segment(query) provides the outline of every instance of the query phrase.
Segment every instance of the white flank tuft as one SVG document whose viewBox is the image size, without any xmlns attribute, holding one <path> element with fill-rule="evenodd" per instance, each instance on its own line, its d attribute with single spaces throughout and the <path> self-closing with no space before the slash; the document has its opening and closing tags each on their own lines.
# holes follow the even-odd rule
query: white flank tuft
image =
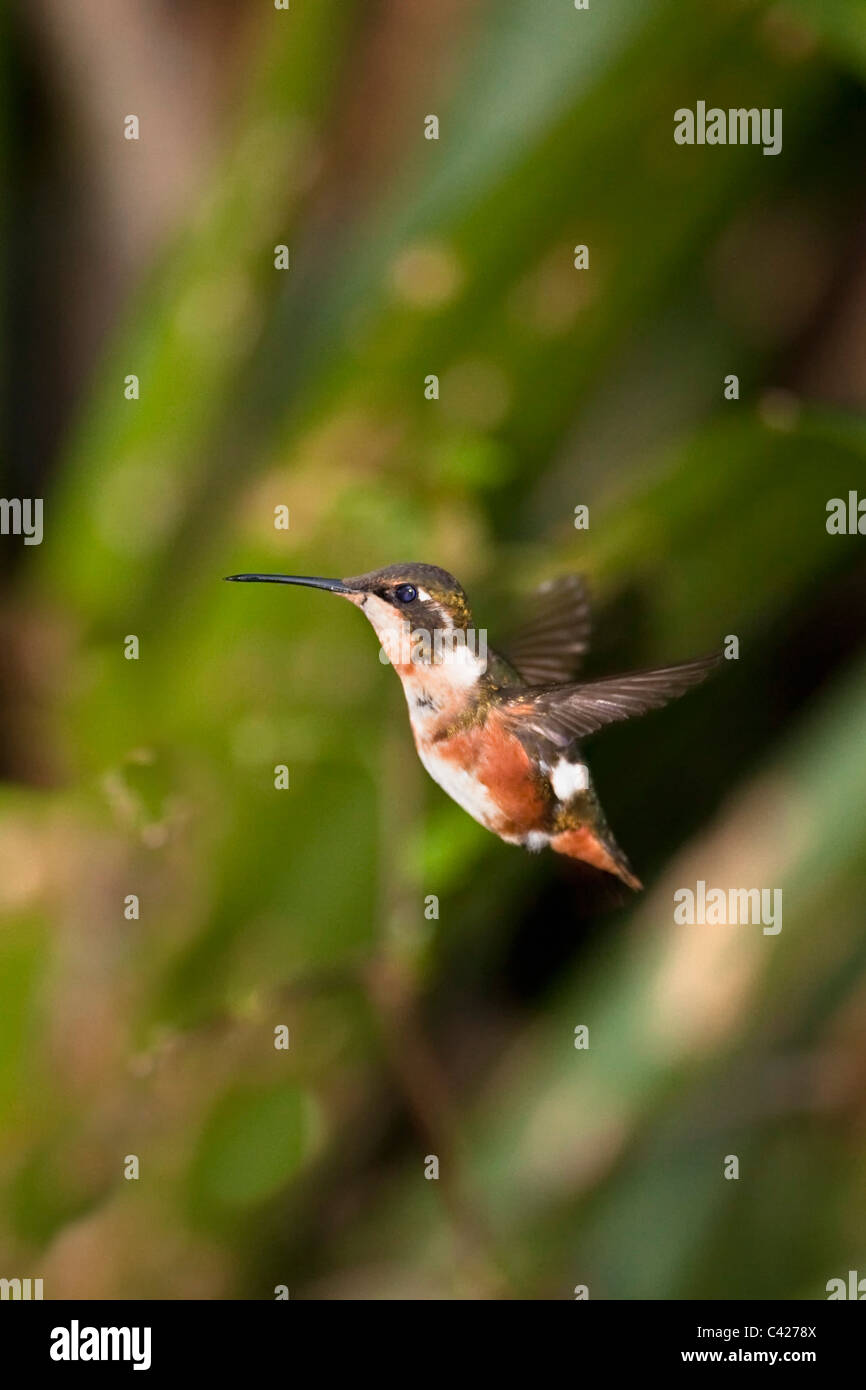
<svg viewBox="0 0 866 1390">
<path fill-rule="evenodd" d="M 570 762 L 562 757 L 554 768 L 550 778 L 553 791 L 560 802 L 567 802 L 576 793 L 587 789 L 589 785 L 589 772 L 586 764 L 579 762 Z"/>
</svg>

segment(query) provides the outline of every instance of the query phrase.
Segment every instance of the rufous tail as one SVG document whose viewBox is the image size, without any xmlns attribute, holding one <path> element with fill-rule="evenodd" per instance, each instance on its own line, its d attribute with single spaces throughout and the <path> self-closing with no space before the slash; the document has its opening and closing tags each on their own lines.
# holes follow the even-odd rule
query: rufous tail
<svg viewBox="0 0 866 1390">
<path fill-rule="evenodd" d="M 553 850 L 569 857 L 581 860 L 618 877 L 629 887 L 637 892 L 644 886 L 634 873 L 625 855 L 610 834 L 601 828 L 585 825 L 577 828 L 564 830 L 551 838 L 550 845 Z"/>
</svg>

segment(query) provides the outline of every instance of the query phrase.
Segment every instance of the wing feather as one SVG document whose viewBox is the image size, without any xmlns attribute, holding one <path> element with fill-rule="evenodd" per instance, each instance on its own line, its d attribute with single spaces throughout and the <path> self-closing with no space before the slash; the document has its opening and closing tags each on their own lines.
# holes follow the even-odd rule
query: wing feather
<svg viewBox="0 0 866 1390">
<path fill-rule="evenodd" d="M 580 575 L 570 574 L 559 577 L 540 586 L 532 598 L 532 610 L 527 619 L 512 637 L 505 650 L 508 659 L 529 686 L 555 685 L 573 680 L 580 667 L 582 657 L 588 649 L 591 626 L 590 606 L 585 582 Z"/>
<path fill-rule="evenodd" d="M 638 671 L 578 684 L 552 685 L 522 691 L 504 700 L 500 708 L 502 718 L 515 734 L 531 734 L 558 751 L 610 724 L 660 708 L 704 680 L 720 663 L 720 657 L 714 655 L 665 667 Z"/>
</svg>

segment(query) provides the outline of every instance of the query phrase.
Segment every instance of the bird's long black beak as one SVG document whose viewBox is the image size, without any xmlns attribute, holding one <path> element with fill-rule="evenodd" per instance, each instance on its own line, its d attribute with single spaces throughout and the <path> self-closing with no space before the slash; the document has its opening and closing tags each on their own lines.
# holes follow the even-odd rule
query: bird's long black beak
<svg viewBox="0 0 866 1390">
<path fill-rule="evenodd" d="M 224 577 L 231 582 L 264 582 L 299 585 L 316 588 L 344 595 L 353 595 L 359 592 L 338 579 L 318 577 L 269 574 L 243 573 Z"/>
</svg>

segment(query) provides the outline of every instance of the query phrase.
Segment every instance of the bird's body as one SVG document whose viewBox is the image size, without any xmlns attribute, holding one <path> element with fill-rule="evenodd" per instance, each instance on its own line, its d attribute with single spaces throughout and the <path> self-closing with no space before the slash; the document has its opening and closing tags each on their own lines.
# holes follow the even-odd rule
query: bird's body
<svg viewBox="0 0 866 1390">
<path fill-rule="evenodd" d="M 571 575 L 540 589 L 535 616 L 515 638 L 508 657 L 487 649 L 486 640 L 479 641 L 463 591 L 450 574 L 432 566 L 406 563 L 347 580 L 311 580 L 300 577 L 244 575 L 232 578 L 308 584 L 338 592 L 364 610 L 403 685 L 418 756 L 433 780 L 474 819 L 505 841 L 536 851 L 546 846 L 619 877 L 633 889 L 641 886 L 606 824 L 581 747 L 581 738 L 606 724 L 654 708 L 706 677 L 716 658 L 580 684 L 571 680 L 589 640 L 588 604 L 581 580 Z"/>
<path fill-rule="evenodd" d="M 484 658 L 463 642 L 450 648 L 444 643 L 437 661 L 392 661 L 406 695 L 411 727 L 420 761 L 434 781 L 477 822 L 504 840 L 537 851 L 548 845 L 622 876 L 633 886 L 639 886 L 620 853 L 617 860 L 594 833 L 601 813 L 590 785 L 589 771 L 576 745 L 548 762 L 532 757 L 505 718 L 511 696 L 531 690 L 508 660 L 495 651 Z M 386 603 L 372 610 L 369 598 L 364 607 L 386 650 L 395 650 L 401 638 L 401 615 Z"/>
</svg>

